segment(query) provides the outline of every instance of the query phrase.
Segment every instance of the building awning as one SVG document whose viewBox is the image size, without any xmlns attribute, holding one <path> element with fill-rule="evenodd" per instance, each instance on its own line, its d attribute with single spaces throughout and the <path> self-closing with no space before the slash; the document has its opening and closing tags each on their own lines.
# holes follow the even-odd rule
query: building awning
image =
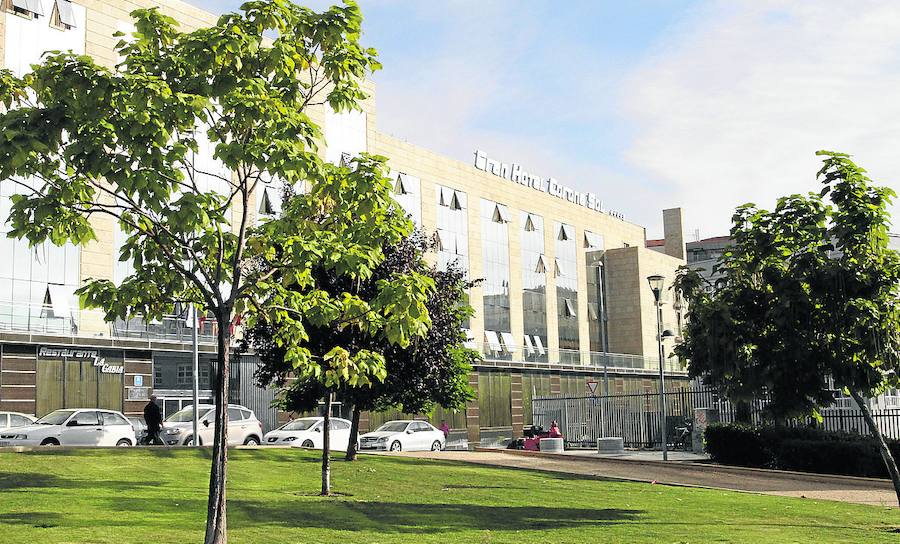
<svg viewBox="0 0 900 544">
<path fill-rule="evenodd" d="M 71 286 L 55 284 L 48 284 L 48 287 L 45 298 L 45 303 L 49 304 L 54 317 L 71 317 L 72 308 L 70 302 L 74 295 L 75 287 Z"/>
<path fill-rule="evenodd" d="M 514 353 L 518 351 L 518 347 L 514 341 L 513 333 L 507 332 L 501 332 L 500 334 L 505 351 L 510 353 Z"/>
<path fill-rule="evenodd" d="M 543 342 L 540 336 L 534 334 L 533 338 L 535 347 L 540 355 L 544 355 L 546 353 L 545 350 Z"/>
<path fill-rule="evenodd" d="M 535 353 L 535 349 L 530 336 L 526 334 L 525 336 L 524 334 L 524 347 L 528 354 L 533 354 Z"/>
<path fill-rule="evenodd" d="M 602 235 L 597 234 L 589 231 L 584 231 L 585 239 L 585 248 L 594 249 L 604 249 L 604 241 Z"/>
<path fill-rule="evenodd" d="M 496 331 L 484 330 L 485 341 L 492 352 L 498 352 L 502 351 L 501 343 L 498 335 Z"/>
<path fill-rule="evenodd" d="M 60 23 L 67 25 L 68 27 L 75 28 L 76 24 L 72 3 L 68 0 L 56 0 L 56 7 Z M 35 0 L 39 4 L 41 0 Z"/>
<path fill-rule="evenodd" d="M 509 223 L 511 220 L 511 216 L 508 208 L 505 204 L 496 203 L 492 219 L 494 222 L 503 223 Z"/>
</svg>

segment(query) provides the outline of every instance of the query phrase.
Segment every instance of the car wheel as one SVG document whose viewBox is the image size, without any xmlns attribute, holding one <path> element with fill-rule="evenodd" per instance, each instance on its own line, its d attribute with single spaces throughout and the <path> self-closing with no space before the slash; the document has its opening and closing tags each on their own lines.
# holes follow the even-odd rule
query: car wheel
<svg viewBox="0 0 900 544">
<path fill-rule="evenodd" d="M 436 440 L 437 441 L 434 441 L 431 447 L 432 452 L 433 451 L 441 451 L 442 449 L 441 442 Z"/>
<path fill-rule="evenodd" d="M 117 447 L 128 447 L 132 446 L 132 444 L 130 440 L 126 439 L 120 439 L 116 444 Z"/>
<path fill-rule="evenodd" d="M 244 442 L 244 445 L 256 446 L 260 445 L 260 442 L 258 438 L 254 436 L 249 436 L 251 437 L 246 438 Z"/>
<path fill-rule="evenodd" d="M 194 441 L 193 436 L 189 436 L 184 440 L 183 445 L 186 446 L 192 446 L 194 445 Z M 199 444 L 202 445 L 202 439 Z"/>
<path fill-rule="evenodd" d="M 395 441 L 391 444 L 390 449 L 390 451 L 393 451 L 398 452 L 402 450 L 402 446 L 400 442 L 399 441 Z"/>
<path fill-rule="evenodd" d="M 60 444 L 58 440 L 52 438 L 48 438 L 48 439 L 43 440 L 40 445 L 43 446 L 59 446 Z"/>
<path fill-rule="evenodd" d="M 305 448 L 314 448 L 314 444 L 312 440 L 308 439 L 305 439 L 301 445 L 301 446 Z"/>
</svg>

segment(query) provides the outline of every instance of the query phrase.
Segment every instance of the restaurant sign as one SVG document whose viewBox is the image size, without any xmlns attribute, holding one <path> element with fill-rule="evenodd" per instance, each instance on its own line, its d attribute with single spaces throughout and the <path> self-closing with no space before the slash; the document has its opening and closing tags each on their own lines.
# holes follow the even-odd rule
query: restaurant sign
<svg viewBox="0 0 900 544">
<path fill-rule="evenodd" d="M 59 348 L 43 346 L 39 348 L 38 357 L 91 360 L 94 367 L 98 368 L 99 372 L 110 374 L 124 374 L 124 365 L 111 365 L 106 363 L 105 358 L 100 357 L 98 350 L 71 348 Z"/>
</svg>

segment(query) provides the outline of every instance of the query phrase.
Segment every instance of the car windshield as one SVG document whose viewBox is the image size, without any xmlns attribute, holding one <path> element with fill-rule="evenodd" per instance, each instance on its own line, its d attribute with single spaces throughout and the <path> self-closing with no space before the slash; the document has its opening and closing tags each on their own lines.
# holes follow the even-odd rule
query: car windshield
<svg viewBox="0 0 900 544">
<path fill-rule="evenodd" d="M 409 422 L 389 422 L 377 428 L 375 432 L 404 432 Z"/>
<path fill-rule="evenodd" d="M 193 406 L 189 406 L 169 416 L 165 421 L 175 423 L 192 422 L 194 411 Z M 212 408 L 211 406 L 200 405 L 200 417 L 202 417 L 206 412 Z"/>
<path fill-rule="evenodd" d="M 73 410 L 58 410 L 46 415 L 35 422 L 44 425 L 62 425 L 75 411 Z"/>
<path fill-rule="evenodd" d="M 307 430 L 313 427 L 320 420 L 311 418 L 307 419 L 297 419 L 290 422 L 283 426 L 280 430 L 289 431 L 302 431 Z"/>
</svg>

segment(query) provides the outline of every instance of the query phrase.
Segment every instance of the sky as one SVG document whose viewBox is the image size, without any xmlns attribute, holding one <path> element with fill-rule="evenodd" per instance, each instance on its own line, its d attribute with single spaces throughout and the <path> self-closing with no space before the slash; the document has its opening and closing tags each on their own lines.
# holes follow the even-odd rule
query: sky
<svg viewBox="0 0 900 544">
<path fill-rule="evenodd" d="M 646 226 L 649 237 L 661 237 L 663 208 L 682 207 L 687 240 L 727 234 L 735 206 L 750 202 L 770 210 L 779 196 L 819 191 L 817 149 L 836 150 L 851 154 L 876 183 L 900 190 L 900 2 L 885 1 L 651 0 L 614 1 L 474 0 L 360 0 L 365 19 L 363 44 L 377 49 L 384 68 L 375 74 L 378 129 L 470 164 L 477 148 L 495 158 L 579 189 L 596 193 L 607 208 L 623 213 L 627 220 Z M 216 13 L 237 10 L 241 0 L 187 0 Z M 893 205 L 896 226 L 891 230 L 900 231 L 900 205 Z M 312 0 L 304 4 L 322 10 L 331 2 Z"/>
</svg>

